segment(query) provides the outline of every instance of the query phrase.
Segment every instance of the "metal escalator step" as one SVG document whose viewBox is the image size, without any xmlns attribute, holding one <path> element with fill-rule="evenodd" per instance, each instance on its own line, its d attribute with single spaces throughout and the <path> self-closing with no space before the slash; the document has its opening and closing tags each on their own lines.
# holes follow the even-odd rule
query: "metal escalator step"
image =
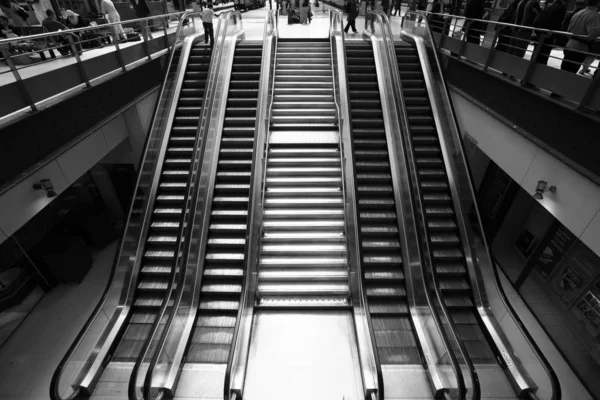
<svg viewBox="0 0 600 400">
<path fill-rule="evenodd" d="M 394 200 L 391 198 L 374 197 L 370 198 L 365 198 L 363 197 L 358 200 L 359 209 L 362 210 L 371 208 L 380 209 L 392 209 L 394 205 Z"/>
<path fill-rule="evenodd" d="M 393 225 L 383 225 L 369 226 L 361 223 L 360 231 L 362 235 L 371 236 L 377 236 L 375 235 L 384 236 L 393 236 L 397 235 L 398 231 L 397 226 Z"/>
<path fill-rule="evenodd" d="M 367 268 L 382 266 L 399 266 L 402 264 L 402 260 L 400 256 L 388 256 L 384 255 L 372 256 L 365 256 L 361 259 L 366 269 Z"/>
<path fill-rule="evenodd" d="M 235 328 L 236 323 L 237 319 L 235 316 L 225 315 L 202 315 L 202 314 L 198 316 L 195 325 L 199 327 L 214 327 L 231 328 Z"/>
<path fill-rule="evenodd" d="M 218 296 L 222 294 L 224 295 L 241 294 L 242 286 L 241 284 L 233 284 L 211 283 L 206 282 L 202 284 L 201 291 L 202 294 L 207 294 L 209 293 L 214 296 Z"/>
<path fill-rule="evenodd" d="M 141 272 L 143 275 L 154 276 L 169 276 L 171 273 L 172 269 L 170 266 L 166 265 L 161 266 L 159 265 L 144 265 L 142 268 Z"/>
<path fill-rule="evenodd" d="M 375 299 L 368 300 L 368 306 L 369 312 L 371 316 L 384 315 L 405 315 L 409 313 L 408 305 L 404 302 L 400 302 L 396 301 L 392 302 L 387 301 L 383 301 Z"/>
<path fill-rule="evenodd" d="M 371 250 L 375 250 L 388 251 L 395 249 L 400 249 L 400 245 L 398 241 L 393 239 L 385 240 L 375 240 L 363 238 L 362 242 L 362 246 L 365 251 Z"/>
<path fill-rule="evenodd" d="M 462 252 L 458 249 L 447 249 L 443 250 L 434 250 L 433 252 L 434 260 L 446 261 L 451 260 L 449 261 L 458 260 L 463 260 L 464 257 Z"/>
<path fill-rule="evenodd" d="M 247 225 L 245 224 L 225 224 L 211 223 L 210 228 L 209 226 L 210 231 L 214 231 L 216 233 L 245 233 L 247 229 Z"/>
<path fill-rule="evenodd" d="M 384 221 L 396 221 L 396 214 L 393 212 L 360 212 L 358 217 L 362 220 L 367 220 L 375 222 Z"/>
<path fill-rule="evenodd" d="M 295 268 L 299 269 L 314 268 L 317 266 L 325 268 L 329 270 L 333 268 L 344 269 L 348 269 L 348 264 L 346 258 L 342 257 L 315 257 L 313 255 L 305 257 L 279 257 L 277 256 L 261 257 L 259 262 L 260 264 L 260 268 L 276 268 L 274 269 L 283 268 L 288 269 Z"/>
<path fill-rule="evenodd" d="M 444 217 L 449 218 L 453 216 L 454 214 L 453 209 L 450 207 L 438 206 L 437 207 L 433 206 L 426 206 L 425 209 L 425 213 L 428 218 L 442 218 Z"/>
<path fill-rule="evenodd" d="M 442 193 L 427 193 L 423 195 L 423 199 L 424 203 L 429 204 L 448 204 L 452 201 L 451 198 L 448 194 Z"/>
<path fill-rule="evenodd" d="M 441 281 L 439 286 L 442 291 L 457 291 L 461 292 L 470 290 L 470 285 L 466 280 L 461 277 L 446 277 Z"/>
<path fill-rule="evenodd" d="M 356 180 L 357 182 L 361 182 L 378 183 L 387 182 L 385 183 L 391 182 L 391 175 L 388 173 L 383 172 L 379 173 L 360 173 L 356 174 Z"/>
<path fill-rule="evenodd" d="M 193 336 L 191 340 L 192 345 L 197 344 L 230 344 L 233 339 L 234 328 L 224 327 L 206 327 L 202 326 L 195 329 Z"/>
<path fill-rule="evenodd" d="M 244 260 L 244 253 L 236 253 L 230 252 L 228 253 L 208 253 L 206 256 L 206 260 L 212 263 L 218 264 L 231 263 L 240 262 Z"/>
<path fill-rule="evenodd" d="M 186 361 L 190 362 L 216 364 L 226 364 L 229 356 L 230 344 L 223 344 L 219 345 L 213 344 L 190 344 L 189 348 L 186 354 Z"/>
<path fill-rule="evenodd" d="M 239 308 L 239 301 L 227 300 L 219 300 L 210 298 L 212 299 L 205 299 L 201 300 L 199 306 L 199 310 L 203 312 L 205 316 L 210 312 L 228 312 L 226 311 L 237 312 Z"/>
<path fill-rule="evenodd" d="M 456 264 L 458 265 L 440 265 L 436 266 L 436 273 L 443 276 L 462 275 L 466 274 L 467 272 L 464 266 L 462 265 Z"/>
<path fill-rule="evenodd" d="M 417 347 L 412 347 L 378 347 L 378 355 L 380 363 L 384 365 L 387 364 L 416 364 L 418 365 L 423 364 Z"/>
<path fill-rule="evenodd" d="M 402 281 L 404 278 L 403 272 L 400 270 L 385 270 L 373 271 L 369 270 L 369 271 L 364 272 L 364 277 L 367 283 L 372 282 L 384 284 L 388 282 L 398 281 Z"/>
<path fill-rule="evenodd" d="M 214 248 L 224 248 L 228 249 L 233 248 L 243 248 L 246 242 L 245 238 L 222 238 L 210 237 L 207 243 L 209 247 Z"/>
<path fill-rule="evenodd" d="M 460 239 L 459 238 L 456 234 L 450 234 L 438 234 L 430 235 L 430 240 L 432 244 L 439 245 L 456 245 L 460 243 Z"/>
<path fill-rule="evenodd" d="M 424 180 L 420 182 L 420 186 L 422 190 L 427 191 L 445 191 L 449 190 L 448 183 L 444 181 L 434 181 Z"/>
<path fill-rule="evenodd" d="M 243 268 L 237 268 L 219 267 L 211 266 L 205 268 L 203 274 L 206 279 L 217 279 L 221 281 L 234 280 L 239 280 L 244 274 Z"/>
<path fill-rule="evenodd" d="M 451 308 L 464 308 L 471 309 L 474 305 L 470 296 L 471 295 L 453 295 L 445 294 L 443 300 L 446 307 Z M 454 315 L 451 316 L 454 318 Z"/>
</svg>

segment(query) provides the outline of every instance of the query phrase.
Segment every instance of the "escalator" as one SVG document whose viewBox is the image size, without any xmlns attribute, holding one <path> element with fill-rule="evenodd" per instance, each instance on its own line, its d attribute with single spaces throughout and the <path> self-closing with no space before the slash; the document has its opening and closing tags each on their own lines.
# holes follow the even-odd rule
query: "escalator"
<svg viewBox="0 0 600 400">
<path fill-rule="evenodd" d="M 184 208 L 188 189 L 188 180 L 193 150 L 211 55 L 210 49 L 197 45 L 191 52 L 185 74 L 168 143 L 146 241 L 138 283 L 127 327 L 110 361 L 119 362 L 134 362 L 137 358 L 164 300 L 168 296 L 167 290 L 174 268 L 177 239 L 185 212 Z"/>
<path fill-rule="evenodd" d="M 200 298 L 196 321 L 188 346 L 184 361 L 187 369 L 193 368 L 192 364 L 226 364 L 228 359 L 240 304 L 245 264 L 245 250 L 247 230 L 251 174 L 262 50 L 262 42 L 243 41 L 237 44 L 235 50 L 217 167 Z"/>
<path fill-rule="evenodd" d="M 416 48 L 406 43 L 399 43 L 395 48 L 403 94 L 405 99 L 408 122 L 424 210 L 424 217 L 427 227 L 427 239 L 433 256 L 432 263 L 439 281 L 444 303 L 473 364 L 496 364 L 496 358 L 481 327 L 481 323 L 474 302 L 465 258 L 462 250 L 463 246 L 459 234 L 446 169 L 421 66 Z M 454 342 L 454 350 L 459 361 L 460 355 Z"/>
<path fill-rule="evenodd" d="M 352 124 L 352 138 L 354 151 L 356 182 L 356 192 L 359 216 L 360 242 L 362 257 L 363 280 L 380 363 L 389 365 L 410 364 L 422 364 L 421 357 L 411 320 L 404 278 L 404 270 L 401 249 L 398 237 L 398 225 L 387 143 L 373 50 L 370 44 L 364 43 L 348 42 L 346 48 L 348 75 L 348 86 Z"/>
</svg>

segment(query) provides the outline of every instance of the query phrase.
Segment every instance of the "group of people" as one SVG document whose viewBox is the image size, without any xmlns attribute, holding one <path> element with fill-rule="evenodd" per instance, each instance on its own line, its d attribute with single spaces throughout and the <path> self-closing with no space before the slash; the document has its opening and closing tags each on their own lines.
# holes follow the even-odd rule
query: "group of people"
<svg viewBox="0 0 600 400">
<path fill-rule="evenodd" d="M 537 63 L 547 64 L 552 49 L 556 46 L 564 47 L 561 69 L 570 72 L 577 73 L 581 65 L 583 65 L 582 73 L 586 73 L 595 57 L 585 53 L 600 53 L 599 41 L 593 39 L 600 37 L 600 15 L 598 11 L 598 4 L 600 0 L 578 0 L 573 11 L 568 13 L 565 0 L 550 0 L 542 11 L 538 0 L 513 0 L 498 21 L 523 26 L 519 28 L 501 27 L 496 49 L 523 58 L 527 48 L 532 40 L 536 43 Z M 567 32 L 578 36 L 570 36 L 557 34 L 551 35 L 537 33 L 528 27 L 549 30 Z"/>
<path fill-rule="evenodd" d="M 105 35 L 99 34 L 92 30 L 84 30 L 76 32 L 62 32 L 71 29 L 91 27 L 95 23 L 71 10 L 60 10 L 62 19 L 58 18 L 51 5 L 44 0 L 39 1 L 44 12 L 44 19 L 37 15 L 39 10 L 34 7 L 35 17 L 31 25 L 32 18 L 29 13 L 12 0 L 0 0 L 0 38 L 4 39 L 11 38 L 18 38 L 20 33 L 35 23 L 42 26 L 46 32 L 61 32 L 47 39 L 48 48 L 56 48 L 61 55 L 65 55 L 82 52 L 82 48 L 90 48 L 101 47 L 106 43 L 110 43 L 110 39 Z M 30 56 L 32 52 L 43 51 L 46 47 L 40 47 L 34 42 L 25 39 L 2 46 L 10 52 L 12 60 L 19 64 L 29 64 L 35 61 Z M 108 22 L 116 24 L 112 27 L 115 38 L 123 40 L 128 38 L 120 22 L 120 16 L 116 8 L 111 0 L 102 0 L 100 4 L 100 10 Z M 146 0 L 130 0 L 134 10 L 136 18 L 145 18 L 150 16 L 151 10 Z M 143 21 L 140 25 L 142 34 L 152 38 L 147 21 Z M 24 56 L 23 53 L 30 53 Z"/>
<path fill-rule="evenodd" d="M 308 24 L 312 22 L 313 14 L 312 8 L 310 0 L 300 0 L 298 9 L 295 9 L 290 1 L 286 2 L 285 7 L 287 12 L 288 20 L 288 24 L 293 24 L 297 23 L 302 24 Z M 318 2 L 319 1 L 315 2 L 315 6 L 318 7 Z"/>
</svg>

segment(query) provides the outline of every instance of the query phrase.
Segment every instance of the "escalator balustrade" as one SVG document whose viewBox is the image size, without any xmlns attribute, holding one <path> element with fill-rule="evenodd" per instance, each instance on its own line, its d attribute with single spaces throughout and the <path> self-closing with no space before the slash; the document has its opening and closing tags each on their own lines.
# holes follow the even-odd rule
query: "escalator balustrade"
<svg viewBox="0 0 600 400">
<path fill-rule="evenodd" d="M 435 272 L 439 281 L 444 303 L 467 350 L 469 356 L 474 364 L 491 364 L 496 363 L 495 357 L 480 326 L 479 318 L 474 302 L 462 244 L 459 234 L 446 170 L 436 127 L 434 121 L 432 110 L 416 48 L 406 43 L 395 44 L 396 54 L 410 131 L 409 137 L 412 143 L 421 193 L 428 240 Z M 461 359 L 456 342 L 453 346 L 457 359 Z"/>
<path fill-rule="evenodd" d="M 356 192 L 359 216 L 360 239 L 363 280 L 378 353 L 381 364 L 421 364 L 420 352 L 413 331 L 406 292 L 403 262 L 401 253 L 392 179 L 376 69 L 372 47 L 368 44 L 347 42 L 346 48 L 349 92 L 356 179 Z"/>
<path fill-rule="evenodd" d="M 141 271 L 135 294 L 132 311 L 126 328 L 111 361 L 134 362 L 138 356 L 167 294 L 167 290 L 174 268 L 177 237 L 185 214 L 184 208 L 188 189 L 187 185 L 193 151 L 211 56 L 211 52 L 203 46 L 197 46 L 191 50 L 177 107 L 163 165 L 142 260 Z M 173 61 L 175 66 L 179 56 L 178 52 Z"/>
<path fill-rule="evenodd" d="M 227 363 L 240 303 L 245 264 L 245 247 L 247 231 L 252 159 L 262 51 L 262 42 L 243 41 L 237 45 L 235 50 L 218 161 L 200 297 L 199 308 L 194 329 L 186 355 L 185 363 L 205 363 L 220 364 Z"/>
</svg>

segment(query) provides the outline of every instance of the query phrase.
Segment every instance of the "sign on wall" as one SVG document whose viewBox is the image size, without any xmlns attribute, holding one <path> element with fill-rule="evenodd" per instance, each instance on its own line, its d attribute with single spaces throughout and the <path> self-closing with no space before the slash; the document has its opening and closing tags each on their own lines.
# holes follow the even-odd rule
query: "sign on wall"
<svg viewBox="0 0 600 400">
<path fill-rule="evenodd" d="M 582 243 L 578 241 L 571 248 L 559 264 L 555 274 L 553 276 L 551 286 L 552 290 L 562 301 L 566 308 L 585 291 L 586 287 L 599 275 L 600 270 L 596 265 L 598 262 L 598 257 L 586 246 Z"/>
</svg>

